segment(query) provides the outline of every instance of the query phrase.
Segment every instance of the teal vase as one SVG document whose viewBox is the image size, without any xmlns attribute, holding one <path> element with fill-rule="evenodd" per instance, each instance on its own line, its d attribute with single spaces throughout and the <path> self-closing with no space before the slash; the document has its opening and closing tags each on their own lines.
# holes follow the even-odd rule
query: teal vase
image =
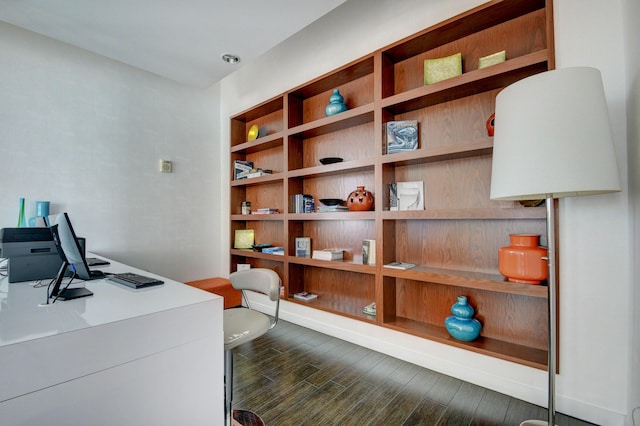
<svg viewBox="0 0 640 426">
<path fill-rule="evenodd" d="M 17 227 L 19 228 L 28 226 L 27 225 L 25 215 L 25 200 L 24 198 L 20 198 L 19 203 L 19 214 L 18 223 Z"/>
<path fill-rule="evenodd" d="M 445 321 L 445 326 L 449 334 L 455 339 L 463 341 L 471 341 L 476 339 L 480 334 L 482 326 L 480 322 L 476 319 L 473 316 L 475 312 L 472 306 L 469 305 L 466 296 L 459 296 L 457 301 L 451 308 L 451 312 L 453 315 L 446 318 Z"/>
<path fill-rule="evenodd" d="M 330 116 L 336 114 L 346 111 L 348 108 L 344 102 L 344 98 L 340 93 L 338 89 L 335 89 L 329 99 L 330 103 L 326 106 L 325 110 L 326 116 Z"/>
</svg>

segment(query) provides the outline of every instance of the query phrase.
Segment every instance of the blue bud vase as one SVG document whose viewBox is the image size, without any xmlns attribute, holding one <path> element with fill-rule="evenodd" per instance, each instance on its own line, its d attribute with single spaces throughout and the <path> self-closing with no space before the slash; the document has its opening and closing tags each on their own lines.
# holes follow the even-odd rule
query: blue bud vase
<svg viewBox="0 0 640 426">
<path fill-rule="evenodd" d="M 344 98 L 340 93 L 338 89 L 335 89 L 329 99 L 330 103 L 326 106 L 325 110 L 326 116 L 329 116 L 346 111 L 348 108 L 344 102 Z"/>
<path fill-rule="evenodd" d="M 466 341 L 471 341 L 476 339 L 480 334 L 482 326 L 478 320 L 473 318 L 475 312 L 472 306 L 468 305 L 466 296 L 459 296 L 457 302 L 451 308 L 452 316 L 447 317 L 445 320 L 445 326 L 450 335 L 457 340 Z"/>
</svg>

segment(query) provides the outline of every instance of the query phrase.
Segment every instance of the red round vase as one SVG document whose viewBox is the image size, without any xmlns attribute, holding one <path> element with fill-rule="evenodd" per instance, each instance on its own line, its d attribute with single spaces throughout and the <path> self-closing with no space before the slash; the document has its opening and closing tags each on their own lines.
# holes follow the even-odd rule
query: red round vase
<svg viewBox="0 0 640 426">
<path fill-rule="evenodd" d="M 364 186 L 358 186 L 356 190 L 350 193 L 347 199 L 347 205 L 350 211 L 368 211 L 373 209 L 374 205 L 374 199 L 373 195 L 370 191 L 366 190 Z"/>
<path fill-rule="evenodd" d="M 498 258 L 499 270 L 501 274 L 508 278 L 509 281 L 531 284 L 539 284 L 548 278 L 548 272 L 547 249 L 539 246 L 539 236 L 534 234 L 510 234 L 510 246 L 502 247 L 499 249 Z"/>
</svg>

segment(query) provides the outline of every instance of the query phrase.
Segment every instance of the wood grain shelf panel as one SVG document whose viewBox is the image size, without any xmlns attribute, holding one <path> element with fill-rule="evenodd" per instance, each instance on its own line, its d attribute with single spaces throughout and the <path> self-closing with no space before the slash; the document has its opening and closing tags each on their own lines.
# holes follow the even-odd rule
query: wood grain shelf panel
<svg viewBox="0 0 640 426">
<path fill-rule="evenodd" d="M 542 220 L 546 219 L 546 211 L 545 207 L 523 207 L 521 208 L 494 208 L 462 209 L 446 209 L 415 211 L 384 211 L 381 214 L 383 220 L 459 220 L 514 219 L 521 219 Z"/>
<path fill-rule="evenodd" d="M 304 265 L 318 267 L 328 269 L 340 270 L 368 274 L 376 274 L 376 267 L 372 265 L 368 265 L 348 260 L 322 260 L 310 258 L 288 256 L 288 262 L 294 264 Z"/>
<path fill-rule="evenodd" d="M 288 214 L 288 219 L 294 221 L 305 221 L 328 220 L 375 220 L 375 212 L 371 211 L 366 212 L 342 212 L 320 213 L 308 213 L 300 214 L 292 213 Z"/>
<path fill-rule="evenodd" d="M 534 285 L 510 282 L 500 275 L 466 271 L 452 270 L 437 268 L 432 268 L 419 265 L 413 268 L 405 270 L 399 270 L 391 268 L 383 268 L 383 276 L 413 280 L 428 283 L 433 283 L 494 292 L 499 293 L 505 293 L 540 298 L 548 298 L 548 288 L 543 285 Z"/>
<path fill-rule="evenodd" d="M 397 317 L 390 321 L 385 321 L 382 326 L 398 331 L 407 333 L 464 349 L 513 362 L 526 365 L 539 369 L 546 370 L 548 355 L 547 351 L 516 344 L 495 339 L 487 338 L 482 336 L 471 342 L 465 342 L 454 339 L 448 333 L 444 327 L 437 326 L 401 317 Z"/>
<path fill-rule="evenodd" d="M 250 215 L 234 214 L 229 217 L 233 221 L 284 221 L 284 214 L 279 213 L 277 214 L 254 214 Z"/>
<path fill-rule="evenodd" d="M 278 132 L 257 139 L 234 146 L 230 149 L 232 153 L 243 154 L 249 154 L 281 146 L 283 145 L 284 132 Z"/>
<path fill-rule="evenodd" d="M 322 176 L 339 175 L 345 173 L 349 173 L 367 171 L 374 171 L 374 159 L 363 159 L 361 160 L 356 160 L 348 161 L 326 165 L 317 166 L 294 170 L 290 170 L 286 175 L 290 178 L 301 177 L 305 178 Z"/>
<path fill-rule="evenodd" d="M 316 120 L 312 122 L 300 125 L 289 130 L 289 135 L 305 139 L 319 136 L 343 130 L 366 123 L 372 122 L 374 117 L 373 108 L 373 104 L 368 104 L 351 109 L 338 114 Z"/>
<path fill-rule="evenodd" d="M 284 173 L 281 172 L 277 173 L 269 174 L 259 177 L 235 180 L 231 181 L 231 186 L 234 187 L 252 186 L 267 183 L 281 181 L 284 177 Z"/>
</svg>

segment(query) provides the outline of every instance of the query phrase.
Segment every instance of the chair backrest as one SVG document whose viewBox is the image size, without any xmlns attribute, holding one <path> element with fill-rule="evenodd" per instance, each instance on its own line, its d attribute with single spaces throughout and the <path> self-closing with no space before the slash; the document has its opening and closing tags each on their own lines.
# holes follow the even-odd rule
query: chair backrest
<svg viewBox="0 0 640 426">
<path fill-rule="evenodd" d="M 275 313 L 275 320 L 270 327 L 274 327 L 278 320 L 279 312 L 280 292 L 281 282 L 280 278 L 276 272 L 270 269 L 264 268 L 252 268 L 252 269 L 231 273 L 229 277 L 232 285 L 236 290 L 240 290 L 244 293 L 245 290 L 253 291 L 267 295 L 271 301 L 276 302 Z M 244 298 L 248 306 L 248 299 Z"/>
</svg>

